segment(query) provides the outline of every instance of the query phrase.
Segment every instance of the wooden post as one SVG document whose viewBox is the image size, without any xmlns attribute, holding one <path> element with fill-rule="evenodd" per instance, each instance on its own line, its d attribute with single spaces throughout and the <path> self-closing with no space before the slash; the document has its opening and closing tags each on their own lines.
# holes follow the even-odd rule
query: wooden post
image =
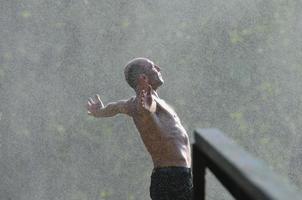
<svg viewBox="0 0 302 200">
<path fill-rule="evenodd" d="M 275 174 L 264 163 L 250 155 L 234 142 L 217 129 L 199 129 L 194 132 L 194 139 L 192 160 L 193 178 L 195 200 L 205 200 L 205 169 L 210 170 L 228 191 L 232 194 L 235 199 L 254 200 L 282 200 L 286 199 L 295 200 L 301 200 L 301 194 L 296 187 L 289 185 L 286 181 Z"/>
<path fill-rule="evenodd" d="M 206 167 L 204 158 L 202 153 L 194 143 L 192 146 L 192 165 L 193 171 L 192 169 L 193 177 L 193 188 L 194 186 L 193 192 L 194 190 L 193 194 L 194 200 L 205 200 L 205 171 Z"/>
</svg>

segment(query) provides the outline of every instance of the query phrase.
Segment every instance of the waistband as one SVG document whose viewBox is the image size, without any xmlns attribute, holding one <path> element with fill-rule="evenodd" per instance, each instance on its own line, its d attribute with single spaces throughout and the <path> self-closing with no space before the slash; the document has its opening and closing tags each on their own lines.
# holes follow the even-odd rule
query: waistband
<svg viewBox="0 0 302 200">
<path fill-rule="evenodd" d="M 192 172 L 191 168 L 179 166 L 170 166 L 166 167 L 157 167 L 153 169 L 152 173 L 159 172 L 176 172 L 174 171 L 183 172 L 192 173 Z"/>
</svg>

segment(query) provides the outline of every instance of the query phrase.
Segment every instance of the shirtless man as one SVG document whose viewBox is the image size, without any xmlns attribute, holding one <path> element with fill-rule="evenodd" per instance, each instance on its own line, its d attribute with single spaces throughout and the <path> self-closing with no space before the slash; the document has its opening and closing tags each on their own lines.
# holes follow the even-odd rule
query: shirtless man
<svg viewBox="0 0 302 200">
<path fill-rule="evenodd" d="M 160 99 L 156 91 L 164 82 L 160 72 L 160 68 L 147 58 L 137 58 L 130 61 L 125 67 L 124 71 L 126 80 L 135 91 L 137 95 L 129 99 L 110 103 L 104 107 L 99 95 L 95 95 L 95 101 L 90 97 L 87 104 L 88 114 L 95 117 L 111 117 L 120 113 L 125 114 L 132 117 L 144 144 L 151 156 L 154 167 L 151 177 L 150 194 L 152 200 L 187 200 L 192 198 L 193 191 L 191 165 L 191 155 L 189 138 L 176 113 L 164 100 Z"/>
</svg>

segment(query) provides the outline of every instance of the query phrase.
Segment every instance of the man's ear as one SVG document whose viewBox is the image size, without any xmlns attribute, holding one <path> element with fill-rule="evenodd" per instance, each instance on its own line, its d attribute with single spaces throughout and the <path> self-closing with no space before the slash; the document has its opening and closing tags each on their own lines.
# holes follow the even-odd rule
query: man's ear
<svg viewBox="0 0 302 200">
<path fill-rule="evenodd" d="M 149 86 L 148 80 L 149 80 L 147 76 L 144 74 L 140 74 L 138 78 L 138 83 L 140 88 L 143 89 L 147 89 L 148 84 Z"/>
<path fill-rule="evenodd" d="M 144 84 L 148 83 L 148 77 L 144 74 L 140 74 L 138 78 L 138 79 L 140 83 L 146 83 Z"/>
</svg>

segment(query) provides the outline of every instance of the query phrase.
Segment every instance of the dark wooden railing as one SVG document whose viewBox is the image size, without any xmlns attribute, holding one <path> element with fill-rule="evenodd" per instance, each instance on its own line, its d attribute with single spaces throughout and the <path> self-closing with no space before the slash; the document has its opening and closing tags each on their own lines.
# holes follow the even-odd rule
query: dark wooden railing
<svg viewBox="0 0 302 200">
<path fill-rule="evenodd" d="M 276 175 L 261 161 L 253 157 L 236 144 L 217 129 L 199 129 L 194 132 L 194 137 L 195 141 L 192 145 L 192 160 L 194 193 L 194 200 L 204 200 L 205 198 L 206 170 L 210 170 L 222 184 L 232 195 L 235 199 L 248 200 L 302 200 L 302 194 L 297 191 L 297 189 L 290 185 L 283 179 Z"/>
</svg>

